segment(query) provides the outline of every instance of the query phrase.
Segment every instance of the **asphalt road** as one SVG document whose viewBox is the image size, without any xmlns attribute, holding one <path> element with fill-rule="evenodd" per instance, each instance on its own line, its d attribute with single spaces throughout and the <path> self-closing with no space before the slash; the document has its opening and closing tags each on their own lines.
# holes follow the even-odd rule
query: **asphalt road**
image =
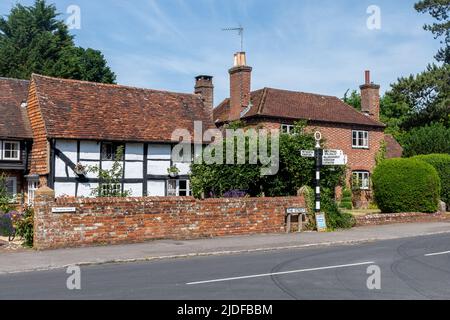
<svg viewBox="0 0 450 320">
<path fill-rule="evenodd" d="M 81 290 L 67 290 L 66 283 L 69 276 L 67 269 L 4 275 L 0 275 L 0 299 L 159 299 L 192 300 L 196 299 L 219 300 L 231 300 L 250 299 L 254 300 L 319 299 L 450 299 L 450 234 L 438 235 L 376 242 L 359 245 L 293 250 L 286 250 L 274 252 L 164 260 L 141 263 L 113 264 L 81 267 Z M 369 276 L 373 276 L 369 282 L 376 286 L 377 268 L 372 266 L 380 267 L 380 289 L 369 289 L 367 285 Z M 373 272 L 368 275 L 368 269 Z"/>
</svg>

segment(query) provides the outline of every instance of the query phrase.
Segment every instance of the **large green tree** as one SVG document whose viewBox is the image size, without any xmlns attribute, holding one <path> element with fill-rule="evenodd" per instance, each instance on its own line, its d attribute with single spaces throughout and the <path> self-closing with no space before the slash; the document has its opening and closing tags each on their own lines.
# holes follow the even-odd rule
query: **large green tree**
<svg viewBox="0 0 450 320">
<path fill-rule="evenodd" d="M 450 64 L 450 0 L 422 0 L 415 4 L 415 8 L 418 12 L 423 13 L 427 13 L 431 15 L 436 21 L 435 23 L 425 25 L 423 29 L 430 31 L 434 34 L 435 38 L 442 38 L 441 43 L 443 46 L 439 51 L 436 56 L 437 60 L 445 63 Z"/>
<path fill-rule="evenodd" d="M 32 73 L 36 73 L 51 76 L 98 82 L 109 83 L 115 83 L 116 75 L 110 70 L 104 57 L 101 52 L 90 48 L 86 49 L 76 46 L 74 40 L 63 20 L 59 19 L 55 5 L 47 4 L 45 0 L 36 0 L 33 6 L 24 6 L 16 3 L 7 17 L 0 17 L 0 76 L 24 79 L 28 79 Z"/>
</svg>

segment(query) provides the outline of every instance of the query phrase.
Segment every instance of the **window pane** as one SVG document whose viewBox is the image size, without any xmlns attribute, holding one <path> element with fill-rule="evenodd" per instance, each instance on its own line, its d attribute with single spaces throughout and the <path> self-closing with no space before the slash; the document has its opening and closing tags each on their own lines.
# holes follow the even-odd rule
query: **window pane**
<svg viewBox="0 0 450 320">
<path fill-rule="evenodd" d="M 170 196 L 177 196 L 177 192 L 176 188 L 177 182 L 176 180 L 169 180 L 167 186 L 167 195 Z"/>
<path fill-rule="evenodd" d="M 185 180 L 180 180 L 179 183 L 179 188 L 185 190 L 187 189 L 187 181 Z"/>
</svg>

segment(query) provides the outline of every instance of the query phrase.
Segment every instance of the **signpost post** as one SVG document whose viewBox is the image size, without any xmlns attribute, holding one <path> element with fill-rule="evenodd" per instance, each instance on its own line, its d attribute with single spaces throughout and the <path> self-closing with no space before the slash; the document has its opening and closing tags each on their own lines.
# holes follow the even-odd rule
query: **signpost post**
<svg viewBox="0 0 450 320">
<path fill-rule="evenodd" d="M 321 186 L 320 182 L 321 176 L 321 166 L 333 166 L 346 165 L 348 161 L 347 157 L 342 150 L 323 150 L 320 144 L 322 137 L 321 133 L 318 130 L 314 135 L 316 142 L 315 150 L 302 150 L 300 156 L 310 158 L 315 158 L 315 209 L 314 209 L 316 218 L 318 231 L 322 232 L 327 230 L 325 215 L 321 211 Z"/>
</svg>

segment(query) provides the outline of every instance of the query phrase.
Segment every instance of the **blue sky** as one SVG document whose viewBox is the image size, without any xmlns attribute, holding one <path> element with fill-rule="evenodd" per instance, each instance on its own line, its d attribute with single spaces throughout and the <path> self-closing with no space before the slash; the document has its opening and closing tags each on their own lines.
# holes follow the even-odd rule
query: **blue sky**
<svg viewBox="0 0 450 320">
<path fill-rule="evenodd" d="M 404 76 L 424 70 L 427 63 L 431 62 L 440 44 L 432 35 L 422 29 L 423 24 L 431 21 L 428 16 L 417 13 L 412 6 L 416 0 L 187 0 L 52 0 L 65 20 L 69 15 L 65 13 L 69 5 L 78 5 L 81 10 L 81 29 L 71 31 L 76 37 L 77 45 L 101 50 L 116 74 L 118 83 L 134 86 L 192 93 L 195 75 L 206 74 L 214 76 L 216 105 L 228 95 L 229 87 L 228 69 L 232 66 L 233 53 L 240 50 L 240 40 L 236 33 L 221 31 L 221 28 L 242 25 L 245 29 L 245 41 L 244 48 L 247 53 L 247 63 L 253 67 L 252 89 L 271 87 L 341 96 L 348 88 L 355 89 L 363 82 L 363 71 L 370 68 L 374 82 L 381 84 L 383 91 L 400 76 Z M 366 11 L 370 5 L 377 5 L 381 10 L 381 30 L 369 30 L 366 25 L 369 15 Z M 15 2 L 30 6 L 34 1 L 0 0 L 0 14 L 6 15 Z"/>
</svg>

